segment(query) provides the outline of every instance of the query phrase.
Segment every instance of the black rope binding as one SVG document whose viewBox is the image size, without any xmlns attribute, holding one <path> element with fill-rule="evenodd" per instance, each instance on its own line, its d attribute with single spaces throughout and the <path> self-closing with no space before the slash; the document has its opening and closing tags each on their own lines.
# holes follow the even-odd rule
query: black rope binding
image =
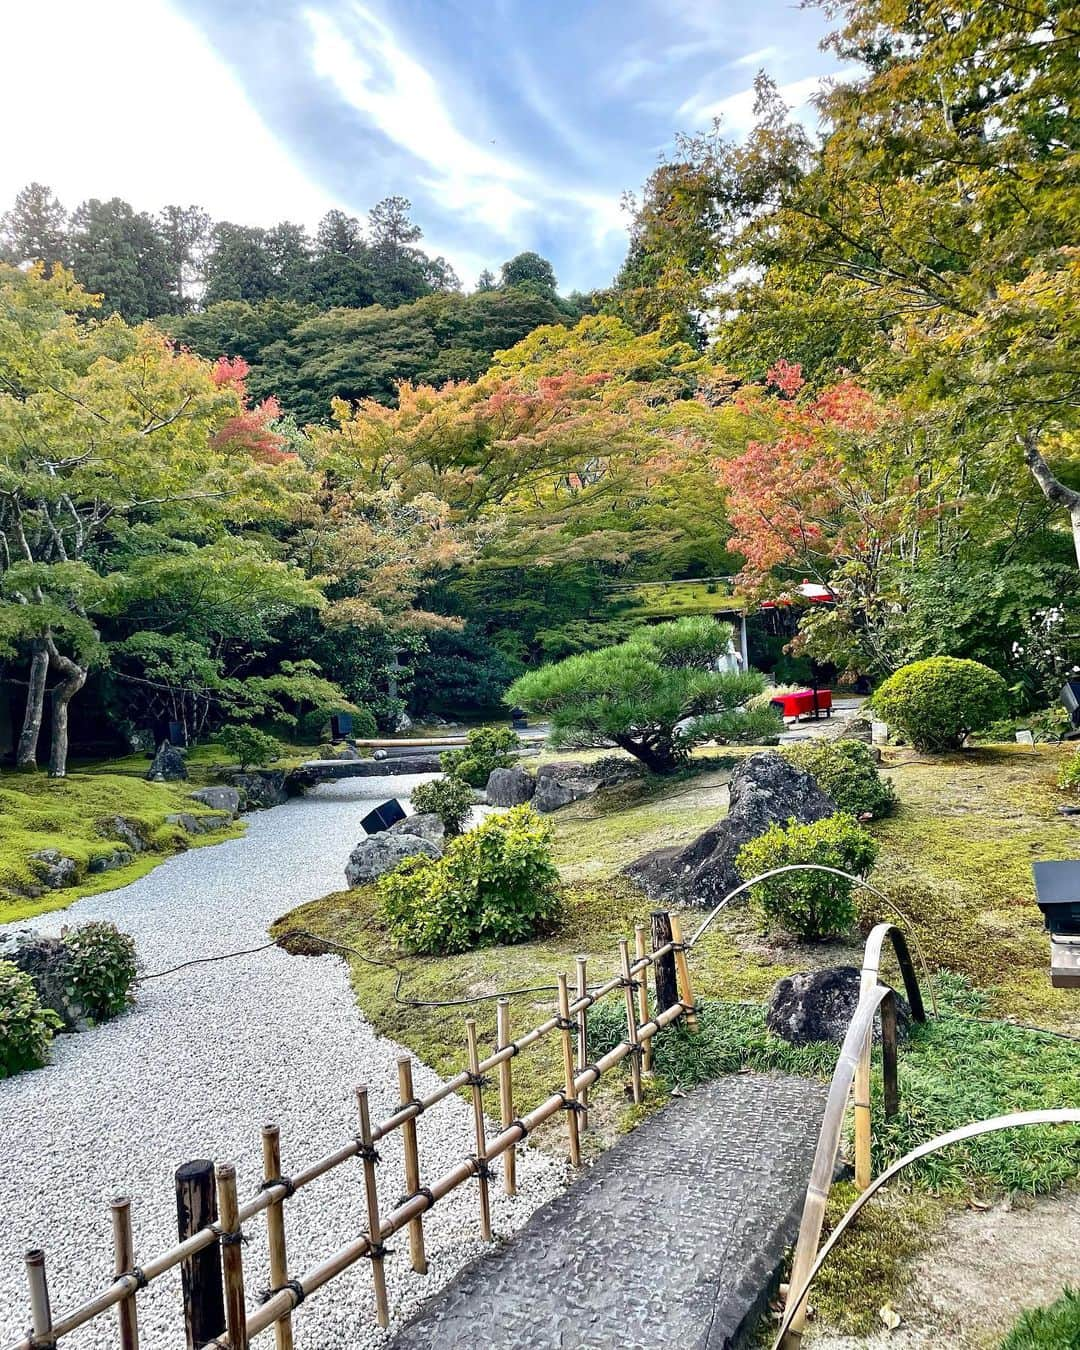
<svg viewBox="0 0 1080 1350">
<path fill-rule="evenodd" d="M 557 1094 L 562 1100 L 562 1105 L 560 1109 L 575 1111 L 579 1112 L 586 1109 L 580 1101 L 570 1096 L 565 1089 L 558 1089 Z"/>
<path fill-rule="evenodd" d="M 364 1161 L 369 1161 L 376 1165 L 380 1160 L 380 1154 L 374 1145 L 367 1143 L 358 1135 L 356 1138 L 356 1155 Z"/>
<path fill-rule="evenodd" d="M 473 1163 L 476 1176 L 480 1179 L 490 1181 L 493 1177 L 493 1172 L 487 1160 L 476 1155 L 472 1155 L 471 1160 Z"/>
<path fill-rule="evenodd" d="M 115 1275 L 114 1283 L 127 1278 L 134 1278 L 137 1292 L 146 1288 L 149 1282 L 142 1268 L 134 1265 L 130 1270 Z"/>
<path fill-rule="evenodd" d="M 224 1246 L 246 1245 L 250 1239 L 239 1229 L 234 1232 L 221 1234 L 220 1239 L 220 1243 Z"/>
<path fill-rule="evenodd" d="M 295 1194 L 296 1188 L 291 1178 L 286 1176 L 277 1176 L 279 1177 L 267 1178 L 259 1189 L 265 1191 L 272 1189 L 279 1186 L 284 1188 L 285 1192 L 285 1198 L 290 1198 Z"/>
<path fill-rule="evenodd" d="M 576 1024 L 574 1020 L 568 1017 L 565 1018 L 560 1015 L 555 1018 L 555 1022 L 556 1028 L 562 1031 L 572 1031 L 576 1029 Z"/>
<path fill-rule="evenodd" d="M 630 976 L 628 977 L 620 977 L 619 985 L 624 988 L 629 988 L 635 990 L 639 987 L 641 982 Z"/>
<path fill-rule="evenodd" d="M 598 1080 L 602 1075 L 602 1071 L 595 1062 L 589 1062 L 580 1067 L 577 1073 L 582 1073 L 589 1070 L 595 1071 Z"/>
<path fill-rule="evenodd" d="M 387 1247 L 383 1242 L 373 1242 L 365 1254 L 367 1258 L 373 1260 L 382 1259 L 386 1256 L 392 1253 L 392 1249 Z"/>
<path fill-rule="evenodd" d="M 506 1128 L 518 1127 L 522 1132 L 522 1138 L 527 1137 L 530 1132 L 529 1128 L 520 1117 L 512 1120 Z"/>
<path fill-rule="evenodd" d="M 415 1108 L 415 1116 L 422 1114 L 426 1108 L 423 1100 L 414 1098 L 401 1102 L 401 1109 L 411 1108 Z"/>
<path fill-rule="evenodd" d="M 394 1207 L 396 1209 L 402 1207 L 414 1199 L 418 1196 L 423 1196 L 427 1202 L 426 1209 L 432 1208 L 435 1203 L 435 1198 L 432 1192 L 428 1187 L 420 1186 L 414 1192 L 405 1194 L 398 1199 Z"/>
<path fill-rule="evenodd" d="M 482 1088 L 488 1085 L 490 1080 L 483 1075 L 478 1073 L 466 1072 L 465 1076 L 465 1080 L 468 1086 Z"/>
<path fill-rule="evenodd" d="M 262 1290 L 260 1297 L 261 1303 L 265 1304 L 278 1294 L 285 1292 L 291 1292 L 293 1296 L 293 1309 L 297 1308 L 307 1298 L 302 1283 L 296 1279 L 289 1279 L 279 1286 Z"/>
</svg>

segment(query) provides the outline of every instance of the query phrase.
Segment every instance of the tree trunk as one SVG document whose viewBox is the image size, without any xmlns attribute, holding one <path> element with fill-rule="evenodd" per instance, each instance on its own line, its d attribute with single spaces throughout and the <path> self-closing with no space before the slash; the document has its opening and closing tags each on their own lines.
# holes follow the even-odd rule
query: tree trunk
<svg viewBox="0 0 1080 1350">
<path fill-rule="evenodd" d="M 641 761 L 650 772 L 660 775 L 670 775 L 679 769 L 679 761 L 669 750 L 666 754 L 661 750 L 628 736 L 616 736 L 612 738 L 618 746 Z"/>
<path fill-rule="evenodd" d="M 52 714 L 52 725 L 49 772 L 50 777 L 59 778 L 65 777 L 68 752 L 68 718 L 70 701 L 85 684 L 88 672 L 65 656 L 50 641 L 49 652 L 51 661 L 63 677 L 61 682 L 53 691 Z"/>
<path fill-rule="evenodd" d="M 1078 568 L 1080 568 L 1080 492 L 1068 487 L 1055 477 L 1039 450 L 1034 435 L 1030 434 L 1022 439 L 1024 459 L 1047 500 L 1069 511 L 1072 533 Z"/>
<path fill-rule="evenodd" d="M 31 770 L 37 767 L 37 748 L 43 718 L 44 700 L 49 664 L 49 656 L 45 638 L 39 638 L 32 641 L 29 680 L 25 712 L 16 754 L 16 766 L 22 770 Z"/>
</svg>

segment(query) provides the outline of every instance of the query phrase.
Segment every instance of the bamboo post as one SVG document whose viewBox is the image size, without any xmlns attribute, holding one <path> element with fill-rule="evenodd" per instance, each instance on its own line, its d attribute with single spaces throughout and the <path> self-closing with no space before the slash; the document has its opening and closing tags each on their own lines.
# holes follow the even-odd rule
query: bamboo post
<svg viewBox="0 0 1080 1350">
<path fill-rule="evenodd" d="M 420 1173 L 416 1118 L 411 1117 L 402 1124 L 405 1181 L 408 1195 L 416 1195 L 420 1186 Z M 412 1268 L 417 1273 L 426 1274 L 428 1269 L 425 1248 L 422 1219 L 419 1215 L 408 1224 L 409 1243 Z M 401 1054 L 397 1060 L 399 1091 L 402 1107 L 415 1100 L 411 1058 L 408 1054 Z"/>
<path fill-rule="evenodd" d="M 248 1350 L 247 1322 L 242 1250 L 243 1237 L 240 1221 L 235 1167 L 228 1163 L 220 1163 L 216 1169 L 219 1215 L 222 1228 L 221 1242 L 224 1283 L 226 1328 L 231 1350 Z"/>
<path fill-rule="evenodd" d="M 220 1242 L 216 1241 L 181 1264 L 182 1288 L 187 1350 L 199 1350 L 225 1332 L 225 1321 Z M 210 1160 L 194 1160 L 181 1166 L 175 1173 L 176 1202 L 179 1240 L 184 1241 L 214 1223 L 218 1217 L 213 1164 Z"/>
<path fill-rule="evenodd" d="M 498 1067 L 501 1124 L 504 1131 L 514 1120 L 512 1076 L 512 1060 L 508 1057 Z M 510 1043 L 510 1003 L 508 998 L 500 998 L 497 1004 L 497 1050 L 505 1049 Z M 505 1194 L 513 1196 L 517 1193 L 516 1174 L 516 1146 L 511 1146 L 504 1155 L 503 1174 Z"/>
<path fill-rule="evenodd" d="M 133 1271 L 135 1263 L 131 1219 L 131 1203 L 128 1197 L 115 1197 L 111 1203 L 112 1226 L 114 1247 L 114 1276 L 118 1277 Z M 139 1350 L 136 1301 L 133 1293 L 117 1305 L 120 1346 L 122 1350 Z"/>
<path fill-rule="evenodd" d="M 626 939 L 619 939 L 619 946 L 622 980 L 625 995 L 627 1026 L 627 1039 L 632 1049 L 629 1057 L 630 1063 L 633 1100 L 635 1104 L 640 1104 L 642 1100 L 641 1068 L 635 1009 L 634 989 L 630 966 L 628 943 Z"/>
<path fill-rule="evenodd" d="M 378 1324 L 385 1329 L 389 1324 L 389 1317 L 385 1278 L 384 1262 L 385 1250 L 382 1242 L 375 1167 L 377 1155 L 372 1138 L 367 1086 L 357 1086 L 356 1091 L 360 1124 L 359 1155 L 362 1159 L 368 1216 L 368 1230 L 371 1244 L 370 1253 Z"/>
<path fill-rule="evenodd" d="M 579 1075 L 588 1064 L 588 1032 L 587 1023 L 588 1011 L 587 1007 L 581 1007 L 577 1013 L 578 1025 L 577 1067 Z M 576 960 L 577 978 L 576 993 L 578 1002 L 585 999 L 588 992 L 586 970 L 588 958 L 584 955 L 577 955 Z M 588 1100 L 589 1090 L 584 1086 L 579 1092 L 580 1112 L 580 1129 L 588 1129 Z"/>
<path fill-rule="evenodd" d="M 559 1021 L 564 1065 L 564 1101 L 566 1109 L 570 1160 L 573 1167 L 581 1167 L 581 1157 L 575 1086 L 576 1069 L 571 1030 L 573 1025 L 570 1016 L 570 1005 L 567 974 L 561 973 L 557 976 Z"/>
<path fill-rule="evenodd" d="M 672 950 L 654 961 L 656 1009 L 658 1013 L 665 1011 L 679 1001 L 675 959 L 675 955 Z M 653 952 L 659 950 L 673 941 L 671 921 L 669 912 L 665 910 L 655 910 L 650 914 Z"/>
<path fill-rule="evenodd" d="M 670 922 L 673 942 L 675 946 L 674 952 L 680 1001 L 686 1006 L 686 1023 L 691 1032 L 697 1032 L 699 1025 L 683 939 L 680 919 L 676 914 L 670 914 Z"/>
<path fill-rule="evenodd" d="M 271 1204 L 266 1210 L 268 1235 L 270 1288 L 273 1293 L 284 1287 L 288 1282 L 284 1208 L 284 1196 Z M 264 1126 L 262 1132 L 262 1150 L 265 1186 L 282 1179 L 279 1126 L 271 1123 Z M 288 1312 L 274 1324 L 275 1350 L 293 1350 L 292 1313 Z"/>
<path fill-rule="evenodd" d="M 637 973 L 638 985 L 637 995 L 638 1007 L 638 1021 L 641 1026 L 649 1020 L 648 992 L 648 966 L 643 966 Z M 647 953 L 644 925 L 638 923 L 635 927 L 635 954 L 638 959 L 644 958 Z M 651 1076 L 653 1069 L 653 1045 L 652 1038 L 648 1038 L 643 1044 L 643 1072 Z"/>
<path fill-rule="evenodd" d="M 484 1242 L 492 1239 L 488 1182 L 489 1173 L 486 1155 L 486 1132 L 483 1105 L 482 1085 L 475 1018 L 467 1018 L 466 1023 L 468 1070 L 471 1087 L 475 1129 L 477 1172 L 479 1187 L 481 1234 Z"/>
<path fill-rule="evenodd" d="M 854 1113 L 855 1183 L 859 1191 L 865 1191 L 871 1182 L 871 1132 L 870 1091 L 873 1024 L 859 1050 L 854 1079 Z M 860 984 L 860 998 L 876 985 L 876 973 L 863 967 Z"/>
<path fill-rule="evenodd" d="M 45 1268 L 45 1252 L 37 1247 L 26 1252 L 25 1261 L 30 1297 L 32 1333 L 36 1350 L 54 1350 L 56 1341 L 52 1334 L 53 1322 Z"/>
</svg>

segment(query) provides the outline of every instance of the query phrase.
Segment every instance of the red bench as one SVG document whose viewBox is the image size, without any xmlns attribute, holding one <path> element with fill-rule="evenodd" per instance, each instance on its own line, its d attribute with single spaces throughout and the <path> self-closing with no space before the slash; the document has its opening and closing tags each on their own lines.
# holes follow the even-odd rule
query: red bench
<svg viewBox="0 0 1080 1350">
<path fill-rule="evenodd" d="M 831 718 L 832 696 L 831 691 L 807 689 L 788 694 L 781 694 L 772 700 L 770 705 L 778 710 L 784 718 L 797 718 L 804 715 L 819 718 L 822 713 Z"/>
</svg>

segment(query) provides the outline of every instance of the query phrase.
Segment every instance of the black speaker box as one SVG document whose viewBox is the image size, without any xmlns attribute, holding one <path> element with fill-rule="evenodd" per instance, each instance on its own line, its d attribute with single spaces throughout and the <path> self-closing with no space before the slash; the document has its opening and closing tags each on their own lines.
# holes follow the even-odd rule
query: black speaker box
<svg viewBox="0 0 1080 1350">
<path fill-rule="evenodd" d="M 387 830 L 391 826 L 406 818 L 407 813 L 398 799 L 391 799 L 382 803 L 362 819 L 361 824 L 366 834 L 370 835 Z"/>
</svg>

